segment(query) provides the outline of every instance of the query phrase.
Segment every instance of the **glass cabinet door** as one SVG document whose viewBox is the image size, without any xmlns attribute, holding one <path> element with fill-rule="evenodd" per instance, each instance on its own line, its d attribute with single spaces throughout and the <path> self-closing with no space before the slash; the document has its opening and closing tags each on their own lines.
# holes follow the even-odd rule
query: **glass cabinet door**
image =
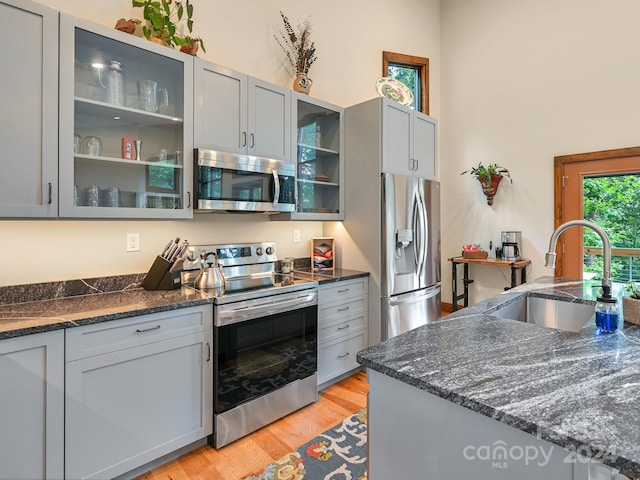
<svg viewBox="0 0 640 480">
<path fill-rule="evenodd" d="M 318 220 L 340 220 L 344 218 L 342 185 L 344 176 L 342 148 L 342 109 L 307 97 L 298 96 L 296 100 L 297 140 L 296 144 L 297 158 L 297 217 Z"/>
<path fill-rule="evenodd" d="M 192 97 L 193 57 L 124 33 L 61 14 L 60 97 L 60 215 L 69 217 L 191 218 L 192 152 Z"/>
</svg>

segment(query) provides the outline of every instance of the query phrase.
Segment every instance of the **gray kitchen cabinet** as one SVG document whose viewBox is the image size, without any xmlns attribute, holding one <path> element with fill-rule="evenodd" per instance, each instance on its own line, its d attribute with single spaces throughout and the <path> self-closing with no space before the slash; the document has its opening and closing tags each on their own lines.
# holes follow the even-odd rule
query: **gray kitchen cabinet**
<svg viewBox="0 0 640 480">
<path fill-rule="evenodd" d="M 292 117 L 295 121 L 291 149 L 295 152 L 297 168 L 296 179 L 297 199 L 295 212 L 271 215 L 270 219 L 279 220 L 342 221 L 345 215 L 344 200 L 344 108 L 295 92 L 292 95 Z"/>
<path fill-rule="evenodd" d="M 62 479 L 64 473 L 64 330 L 55 331 L 0 340 L 0 445 L 0 478 L 16 480 L 21 479 Z"/>
<path fill-rule="evenodd" d="M 59 161 L 59 216 L 65 217 L 110 218 L 192 218 L 193 146 L 193 57 L 116 30 L 65 14 L 60 14 Z"/>
<path fill-rule="evenodd" d="M 0 177 L 0 217 L 55 217 L 58 213 L 57 191 L 58 187 L 58 101 L 58 12 L 28 0 L 0 1 L 0 37 L 4 46 L 0 58 L 4 73 L 0 77 L 0 97 L 4 118 L 0 131 L 2 170 Z"/>
<path fill-rule="evenodd" d="M 264 81 L 200 59 L 196 59 L 194 78 L 195 111 L 194 122 L 194 142 L 196 147 L 282 160 L 291 161 L 291 115 L 290 111 L 291 91 L 281 87 Z"/>
<path fill-rule="evenodd" d="M 358 138 L 379 139 L 382 149 L 379 161 L 383 172 L 392 173 L 436 180 L 438 176 L 436 156 L 436 133 L 437 121 L 433 118 L 404 106 L 387 98 L 377 98 L 354 106 L 347 109 L 347 116 L 354 120 L 348 124 L 352 130 L 361 129 L 366 136 Z M 360 127 L 355 127 L 354 122 L 363 122 Z"/>
<path fill-rule="evenodd" d="M 205 305 L 67 329 L 66 336 L 65 469 L 67 478 L 110 478 L 123 474 L 207 436 L 212 433 L 212 305 Z"/>
<path fill-rule="evenodd" d="M 368 278 L 361 277 L 355 279 L 320 285 L 318 295 L 318 385 L 322 387 L 336 381 L 343 375 L 359 367 L 356 358 L 356 353 L 367 346 L 368 328 Z"/>
</svg>

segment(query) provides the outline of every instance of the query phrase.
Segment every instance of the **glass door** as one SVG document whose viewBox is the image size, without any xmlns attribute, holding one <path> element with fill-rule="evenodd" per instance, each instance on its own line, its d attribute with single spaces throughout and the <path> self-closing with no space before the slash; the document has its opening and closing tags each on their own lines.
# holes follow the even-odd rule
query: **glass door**
<svg viewBox="0 0 640 480">
<path fill-rule="evenodd" d="M 192 57 L 133 36 L 61 14 L 61 53 L 61 78 L 69 75 L 70 81 L 60 83 L 60 215 L 74 217 L 119 217 L 182 218 L 191 216 L 192 150 L 192 115 L 192 100 L 184 96 L 192 77 Z"/>
<path fill-rule="evenodd" d="M 296 134 L 297 168 L 297 208 L 298 218 L 337 220 L 344 219 L 342 184 L 343 180 L 342 149 L 342 109 L 306 97 L 298 96 L 296 102 L 297 136 Z"/>
</svg>

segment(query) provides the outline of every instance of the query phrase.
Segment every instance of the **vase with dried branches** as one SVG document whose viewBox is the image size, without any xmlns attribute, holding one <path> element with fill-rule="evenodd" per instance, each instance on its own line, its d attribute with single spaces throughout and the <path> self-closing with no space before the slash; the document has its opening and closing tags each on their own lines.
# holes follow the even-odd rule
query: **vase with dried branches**
<svg viewBox="0 0 640 480">
<path fill-rule="evenodd" d="M 312 81 L 308 76 L 309 69 L 317 58 L 315 54 L 316 50 L 315 43 L 310 40 L 311 30 L 311 22 L 307 19 L 299 22 L 298 29 L 298 33 L 294 30 L 287 17 L 281 10 L 280 13 L 285 29 L 285 33 L 280 32 L 280 37 L 273 35 L 284 52 L 290 65 L 294 71 L 296 76 L 293 85 L 294 90 L 308 94 L 311 87 Z"/>
</svg>

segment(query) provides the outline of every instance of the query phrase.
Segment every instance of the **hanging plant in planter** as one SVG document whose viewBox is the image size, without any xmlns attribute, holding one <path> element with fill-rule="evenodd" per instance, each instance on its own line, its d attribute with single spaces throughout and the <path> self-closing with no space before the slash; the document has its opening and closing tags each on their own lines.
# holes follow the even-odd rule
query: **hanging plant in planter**
<svg viewBox="0 0 640 480">
<path fill-rule="evenodd" d="M 482 187 L 483 192 L 487 198 L 487 205 L 493 205 L 493 198 L 497 192 L 498 186 L 504 176 L 508 177 L 511 182 L 513 182 L 507 169 L 496 163 L 485 166 L 481 163 L 469 170 L 462 172 L 461 175 L 469 173 L 479 181 Z"/>
</svg>

